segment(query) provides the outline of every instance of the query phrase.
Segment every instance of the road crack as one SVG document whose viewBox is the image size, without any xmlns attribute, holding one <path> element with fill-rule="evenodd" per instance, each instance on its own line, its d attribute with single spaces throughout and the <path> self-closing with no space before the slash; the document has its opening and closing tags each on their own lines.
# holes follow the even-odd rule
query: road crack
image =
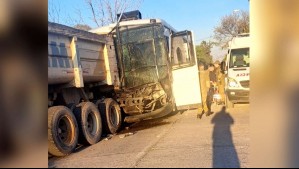
<svg viewBox="0 0 299 169">
<path fill-rule="evenodd" d="M 163 132 L 158 135 L 154 141 L 153 141 L 147 146 L 139 153 L 137 154 L 137 158 L 133 165 L 132 164 L 131 168 L 136 168 L 140 162 L 153 148 L 155 146 L 160 142 L 160 140 L 164 138 L 169 132 L 170 131 L 171 131 L 176 123 L 183 118 L 183 116 L 179 116 L 181 117 L 177 119 L 166 128 Z"/>
</svg>

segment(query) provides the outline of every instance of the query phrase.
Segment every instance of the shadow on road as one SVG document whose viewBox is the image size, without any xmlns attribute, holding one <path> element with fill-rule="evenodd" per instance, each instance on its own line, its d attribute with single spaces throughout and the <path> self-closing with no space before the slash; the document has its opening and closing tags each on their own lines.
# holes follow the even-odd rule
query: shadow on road
<svg viewBox="0 0 299 169">
<path fill-rule="evenodd" d="M 211 123 L 214 124 L 213 135 L 213 167 L 216 168 L 240 168 L 240 162 L 232 139 L 231 125 L 235 124 L 234 123 L 234 120 L 231 115 L 227 112 L 226 111 L 226 107 L 223 107 L 221 111 L 216 114 L 215 115 L 212 119 Z"/>
<path fill-rule="evenodd" d="M 172 120 L 168 119 L 179 114 L 182 114 L 188 110 L 176 110 L 178 111 L 174 111 L 165 116 L 157 118 L 147 120 L 143 120 L 143 121 L 131 124 L 126 124 L 125 128 L 126 127 L 130 127 L 130 130 L 123 130 L 118 133 L 121 134 L 129 132 L 134 132 L 142 130 L 145 130 L 150 128 L 157 127 L 169 124 L 173 123 L 172 122 Z"/>
</svg>

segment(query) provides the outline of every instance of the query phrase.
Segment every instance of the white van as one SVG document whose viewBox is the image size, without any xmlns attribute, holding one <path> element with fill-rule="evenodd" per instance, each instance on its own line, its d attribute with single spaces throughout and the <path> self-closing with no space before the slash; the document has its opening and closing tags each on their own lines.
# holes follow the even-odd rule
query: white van
<svg viewBox="0 0 299 169">
<path fill-rule="evenodd" d="M 226 97 L 226 107 L 233 107 L 235 103 L 245 102 L 249 102 L 249 96 L 250 62 L 250 45 L 249 34 L 241 34 L 233 38 L 229 43 L 229 49 L 226 58 L 222 63 L 222 69 L 226 74 L 226 81 L 225 85 Z"/>
</svg>

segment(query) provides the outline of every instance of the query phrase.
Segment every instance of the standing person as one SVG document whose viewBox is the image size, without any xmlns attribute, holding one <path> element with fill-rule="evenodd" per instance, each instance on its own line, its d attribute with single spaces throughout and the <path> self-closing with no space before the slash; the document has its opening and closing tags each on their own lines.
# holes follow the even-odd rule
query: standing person
<svg viewBox="0 0 299 169">
<path fill-rule="evenodd" d="M 207 103 L 207 96 L 210 88 L 210 84 L 209 71 L 204 69 L 206 68 L 202 62 L 199 62 L 199 70 L 200 86 L 202 102 L 202 105 L 201 109 L 200 107 L 197 115 L 198 116 L 196 117 L 201 119 L 203 114 L 209 115 L 209 111 Z"/>
<path fill-rule="evenodd" d="M 208 70 L 209 70 L 210 86 L 207 97 L 207 103 L 209 111 L 208 115 L 214 114 L 213 113 L 211 110 L 211 106 L 213 102 L 213 96 L 215 93 L 215 91 L 217 79 L 215 72 L 215 69 L 213 64 L 210 64 Z"/>
<path fill-rule="evenodd" d="M 221 98 L 220 103 L 223 104 L 225 103 L 225 93 L 224 86 L 225 80 L 225 76 L 222 72 L 220 66 L 220 61 L 216 60 L 214 64 L 216 77 L 217 79 L 217 83 L 218 93 L 220 94 Z"/>
</svg>

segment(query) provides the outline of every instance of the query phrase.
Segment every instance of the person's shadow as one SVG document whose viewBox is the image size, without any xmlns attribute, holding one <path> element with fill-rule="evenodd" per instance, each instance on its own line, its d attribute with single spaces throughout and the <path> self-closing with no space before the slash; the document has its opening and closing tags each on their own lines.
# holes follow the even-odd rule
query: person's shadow
<svg viewBox="0 0 299 169">
<path fill-rule="evenodd" d="M 232 139 L 231 125 L 233 125 L 234 121 L 231 115 L 227 112 L 226 111 L 226 107 L 223 107 L 221 111 L 216 114 L 212 119 L 211 123 L 214 124 L 213 137 L 213 168 L 240 168 L 240 164 L 238 156 Z"/>
</svg>

